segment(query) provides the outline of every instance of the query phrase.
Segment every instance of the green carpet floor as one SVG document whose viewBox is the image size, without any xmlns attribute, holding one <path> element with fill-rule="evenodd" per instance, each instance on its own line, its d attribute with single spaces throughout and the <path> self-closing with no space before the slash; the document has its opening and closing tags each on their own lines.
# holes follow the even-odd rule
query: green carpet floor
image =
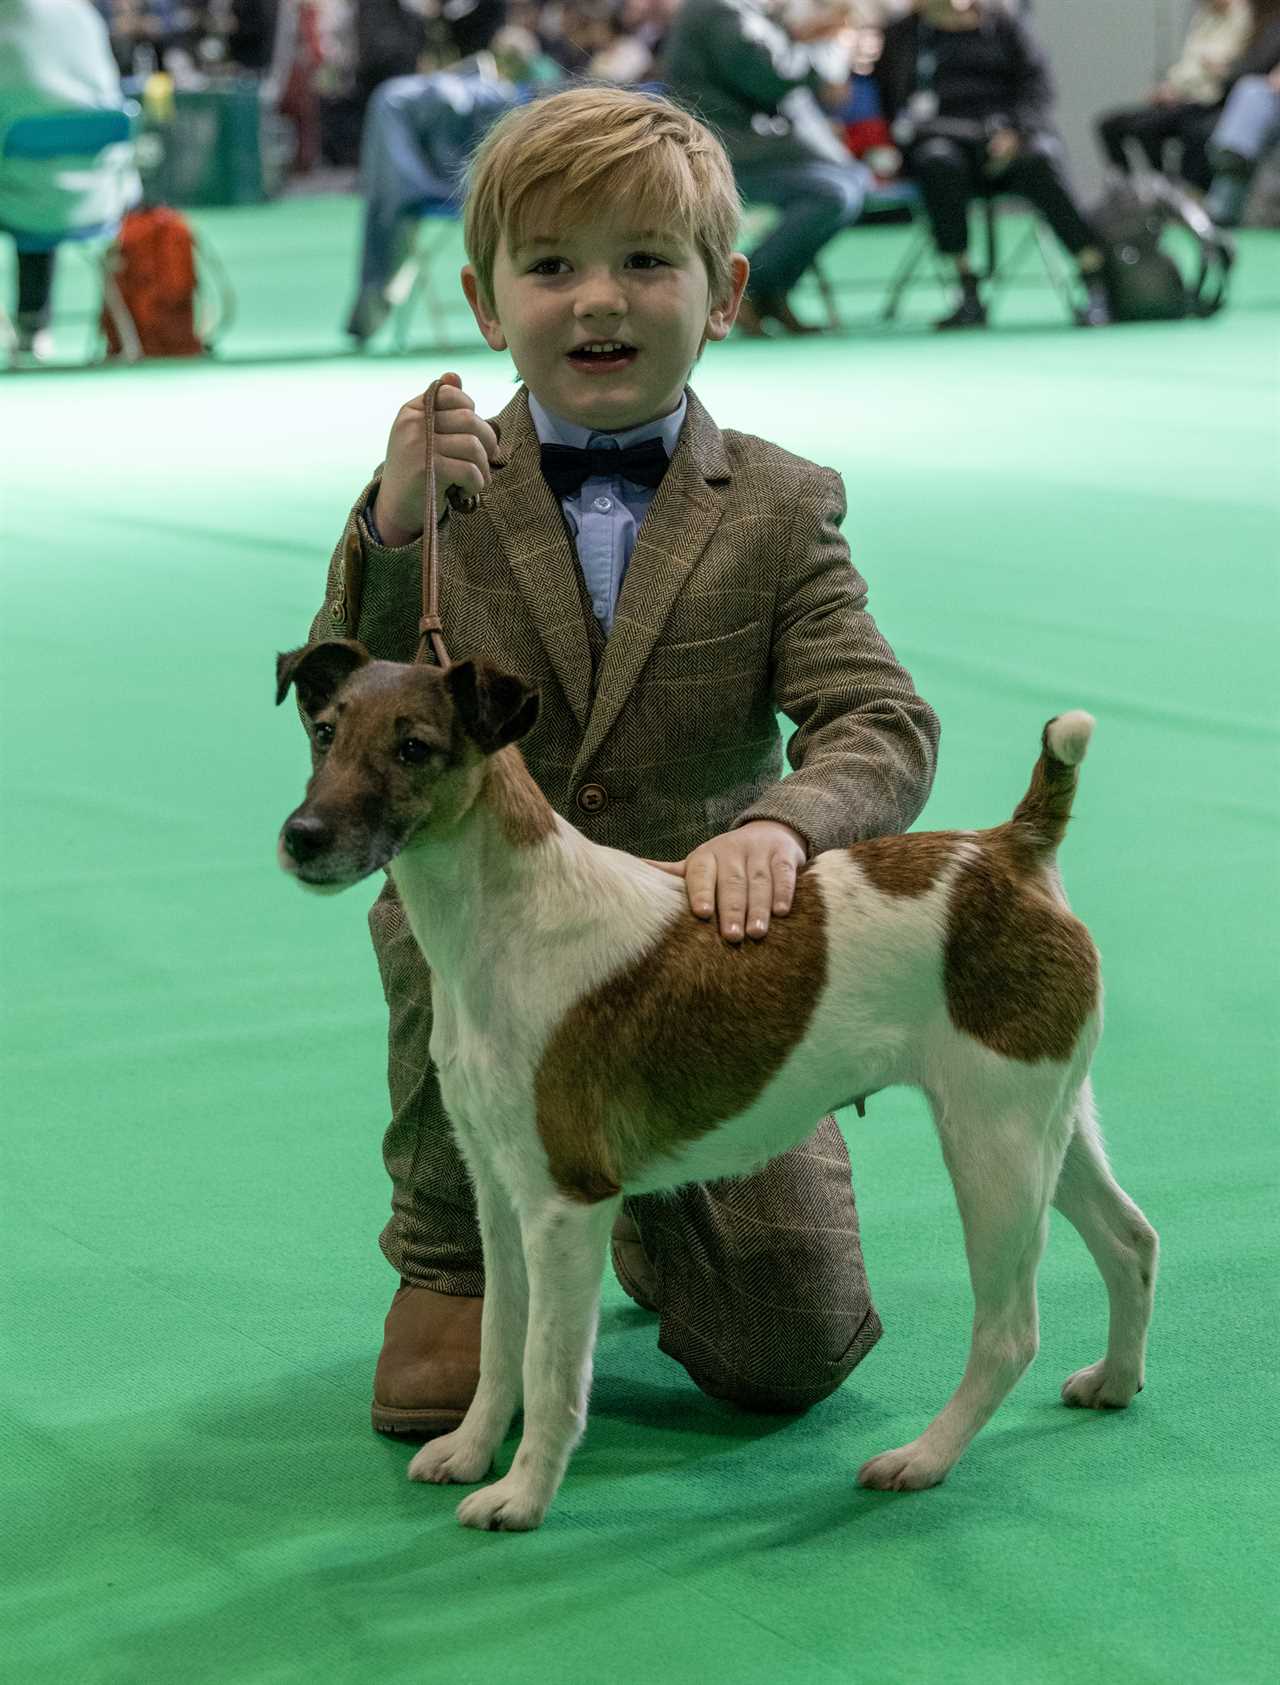
<svg viewBox="0 0 1280 1685">
<path fill-rule="evenodd" d="M 1211 322 L 1075 333 L 1034 271 L 1002 301 L 991 334 L 939 340 L 921 328 L 940 296 L 922 287 L 897 332 L 874 329 L 875 288 L 843 294 L 850 331 L 816 343 L 712 346 L 695 380 L 713 415 L 841 469 L 849 490 L 847 532 L 882 627 L 943 719 L 942 764 L 924 828 L 999 822 L 1023 790 L 1045 717 L 1085 706 L 1099 721 L 1062 867 L 1105 955 L 1109 1020 L 1095 1075 L 1116 1174 L 1161 1231 L 1163 1258 L 1145 1393 L 1122 1415 L 1062 1409 L 1060 1381 L 1104 1349 L 1105 1295 L 1082 1243 L 1056 1215 L 1041 1275 L 1039 1360 L 943 1487 L 908 1497 L 857 1490 L 858 1464 L 920 1431 L 962 1371 L 971 1311 L 959 1221 L 922 1102 L 894 1091 L 845 1121 L 884 1340 L 835 1396 L 799 1420 L 753 1417 L 716 1405 L 656 1349 L 653 1321 L 607 1282 L 590 1429 L 546 1526 L 534 1536 L 477 1536 L 454 1523 L 459 1491 L 407 1483 L 408 1449 L 370 1433 L 368 1385 L 394 1280 L 376 1248 L 388 1196 L 378 1148 L 385 1118 L 383 1005 L 363 917 L 374 886 L 326 902 L 300 896 L 274 866 L 275 833 L 305 782 L 305 749 L 291 710 L 272 708 L 273 653 L 300 641 L 320 597 L 330 547 L 400 403 L 449 366 L 490 412 L 510 393 L 511 371 L 458 322 L 458 351 L 345 357 L 338 328 L 353 265 L 353 204 L 304 200 L 197 218 L 235 277 L 241 311 L 215 362 L 1 379 L 4 608 L 0 665 L 3 1081 L 2 1675 L 20 1685 L 303 1681 L 711 1685 L 1253 1682 L 1276 1677 L 1276 1453 L 1277 511 L 1280 240 L 1244 236 L 1233 308 Z M 886 277 L 904 236 L 866 230 L 838 247 L 844 277 Z M 59 304 L 74 309 L 81 280 L 67 268 Z"/>
</svg>

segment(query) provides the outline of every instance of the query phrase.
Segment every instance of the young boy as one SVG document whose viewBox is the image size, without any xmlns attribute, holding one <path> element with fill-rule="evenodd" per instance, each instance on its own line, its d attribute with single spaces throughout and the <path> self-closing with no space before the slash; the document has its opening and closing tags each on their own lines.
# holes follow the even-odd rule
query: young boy
<svg viewBox="0 0 1280 1685">
<path fill-rule="evenodd" d="M 668 101 L 614 89 L 579 88 L 515 110 L 492 130 L 473 163 L 466 209 L 463 289 L 489 347 L 510 352 L 524 385 L 495 421 L 484 421 L 456 383 L 439 389 L 435 460 L 439 490 L 441 615 L 451 660 L 485 656 L 541 690 L 539 721 L 520 747 L 550 803 L 595 841 L 665 862 L 686 879 L 692 917 L 717 918 L 725 941 L 766 940 L 770 916 L 786 916 L 797 873 L 814 852 L 909 827 L 932 783 L 938 724 L 865 611 L 866 590 L 838 530 L 846 508 L 838 476 L 752 436 L 719 430 L 685 383 L 705 342 L 729 334 L 749 267 L 732 246 L 740 211 L 727 158 L 708 130 Z M 755 1175 L 627 1201 L 615 1232 L 614 1265 L 630 1296 L 659 1315 L 659 1343 L 709 1394 L 760 1410 L 802 1410 L 834 1390 L 881 1334 L 863 1270 L 848 1154 L 832 1116 L 806 1141 Z M 400 1276 L 374 1381 L 373 1424 L 382 1431 L 433 1434 L 456 1427 L 476 1385 L 484 1272 L 472 1192 L 443 1111 L 430 1052 L 430 976 L 389 883 L 369 914 L 390 1016 L 391 1123 L 383 1147 L 394 1196 L 381 1247 Z M 359 638 L 378 658 L 411 661 L 418 638 L 425 433 L 420 397 L 395 417 L 385 462 L 350 514 L 311 636 Z M 480 497 L 473 513 L 444 512 L 449 484 Z M 785 778 L 777 708 L 797 723 Z"/>
</svg>

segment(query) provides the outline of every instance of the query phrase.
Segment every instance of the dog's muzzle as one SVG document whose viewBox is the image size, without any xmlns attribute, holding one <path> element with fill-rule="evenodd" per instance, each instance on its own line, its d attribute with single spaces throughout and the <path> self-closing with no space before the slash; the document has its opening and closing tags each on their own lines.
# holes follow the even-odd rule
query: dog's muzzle
<svg viewBox="0 0 1280 1685">
<path fill-rule="evenodd" d="M 324 893 L 336 893 L 350 886 L 364 874 L 352 871 L 334 871 L 335 834 L 327 821 L 313 814 L 297 812 L 286 821 L 279 835 L 277 852 L 279 865 L 305 888 Z"/>
</svg>

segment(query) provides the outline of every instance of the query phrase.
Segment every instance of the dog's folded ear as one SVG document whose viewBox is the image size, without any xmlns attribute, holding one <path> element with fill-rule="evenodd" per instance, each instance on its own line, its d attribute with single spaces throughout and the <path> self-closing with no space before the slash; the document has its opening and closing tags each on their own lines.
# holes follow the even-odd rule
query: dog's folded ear
<svg viewBox="0 0 1280 1685">
<path fill-rule="evenodd" d="M 461 724 L 468 736 L 488 755 L 525 736 L 536 721 L 540 701 L 539 692 L 526 686 L 521 680 L 483 662 L 465 660 L 445 670 L 445 682 Z"/>
<path fill-rule="evenodd" d="M 278 654 L 276 668 L 276 705 L 282 704 L 291 683 L 296 685 L 304 712 L 311 716 L 325 706 L 351 673 L 371 659 L 363 645 L 353 640 L 329 640 Z"/>
</svg>

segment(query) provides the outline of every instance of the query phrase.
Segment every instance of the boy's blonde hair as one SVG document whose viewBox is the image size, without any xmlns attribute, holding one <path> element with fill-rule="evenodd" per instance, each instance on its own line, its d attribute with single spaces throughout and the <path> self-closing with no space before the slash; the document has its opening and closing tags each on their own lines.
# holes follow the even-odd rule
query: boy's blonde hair
<svg viewBox="0 0 1280 1685">
<path fill-rule="evenodd" d="M 545 97 L 507 113 L 482 141 L 470 162 L 464 216 L 464 243 L 485 300 L 491 304 L 494 263 L 500 238 L 505 235 L 511 247 L 527 229 L 527 217 L 550 196 L 563 208 L 626 205 L 640 227 L 676 227 L 696 244 L 707 269 L 712 301 L 726 298 L 731 290 L 730 263 L 741 207 L 730 164 L 721 144 L 702 123 L 668 99 L 610 87 L 586 86 Z"/>
</svg>

